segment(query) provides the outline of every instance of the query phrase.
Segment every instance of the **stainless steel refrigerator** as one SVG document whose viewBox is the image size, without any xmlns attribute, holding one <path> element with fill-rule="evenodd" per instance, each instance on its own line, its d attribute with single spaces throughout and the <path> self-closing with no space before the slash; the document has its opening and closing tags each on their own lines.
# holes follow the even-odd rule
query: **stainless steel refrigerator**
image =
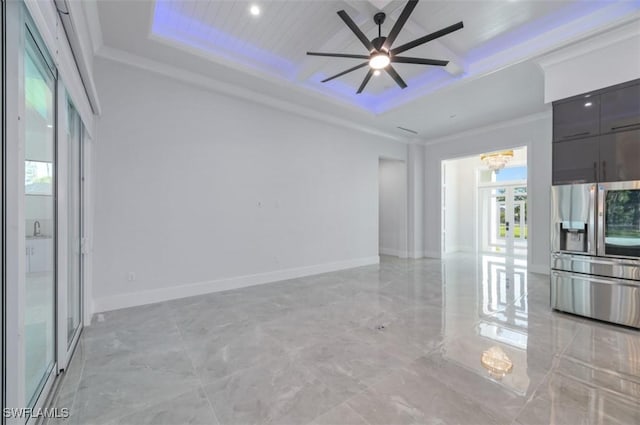
<svg viewBox="0 0 640 425">
<path fill-rule="evenodd" d="M 552 187 L 551 242 L 551 305 L 554 309 L 628 326 L 640 328 L 640 181 L 609 183 L 561 185 Z"/>
</svg>

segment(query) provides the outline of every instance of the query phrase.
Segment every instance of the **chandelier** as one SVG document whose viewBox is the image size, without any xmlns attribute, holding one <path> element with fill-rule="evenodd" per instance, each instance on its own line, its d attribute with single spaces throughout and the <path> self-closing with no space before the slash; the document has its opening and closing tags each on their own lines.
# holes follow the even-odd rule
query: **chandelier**
<svg viewBox="0 0 640 425">
<path fill-rule="evenodd" d="M 501 348 L 497 346 L 493 346 L 482 353 L 481 359 L 481 363 L 484 368 L 488 370 L 490 376 L 495 379 L 500 380 L 513 370 L 513 364 L 511 360 Z"/>
<path fill-rule="evenodd" d="M 491 171 L 497 171 L 503 168 L 507 165 L 509 161 L 513 159 L 514 153 L 512 149 L 504 151 L 482 154 L 480 158 L 482 162 L 486 164 Z"/>
</svg>

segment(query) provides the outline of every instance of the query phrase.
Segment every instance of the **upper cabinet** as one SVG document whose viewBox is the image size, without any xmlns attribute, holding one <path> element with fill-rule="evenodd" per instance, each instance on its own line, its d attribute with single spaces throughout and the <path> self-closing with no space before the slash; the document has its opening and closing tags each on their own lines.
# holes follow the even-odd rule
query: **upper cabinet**
<svg viewBox="0 0 640 425">
<path fill-rule="evenodd" d="M 640 79 L 627 83 L 553 103 L 553 154 L 552 177 L 553 184 L 564 184 L 594 182 L 607 182 L 640 180 Z"/>
<path fill-rule="evenodd" d="M 598 135 L 600 132 L 600 96 L 590 96 L 560 103 L 554 105 L 553 114 L 553 135 L 554 141 L 561 141 Z"/>
<path fill-rule="evenodd" d="M 599 147 L 599 158 L 600 162 L 599 167 L 600 172 L 599 181 L 606 182 L 640 180 L 640 129 L 630 131 L 614 133 L 600 136 Z"/>
<path fill-rule="evenodd" d="M 636 129 L 640 129 L 640 83 L 632 86 L 618 89 L 601 94 L 601 133 L 609 133 Z"/>
<path fill-rule="evenodd" d="M 571 184 L 577 184 L 597 182 L 598 174 L 599 137 L 589 137 L 591 138 L 569 140 L 553 144 L 552 170 L 552 185 Z"/>
</svg>

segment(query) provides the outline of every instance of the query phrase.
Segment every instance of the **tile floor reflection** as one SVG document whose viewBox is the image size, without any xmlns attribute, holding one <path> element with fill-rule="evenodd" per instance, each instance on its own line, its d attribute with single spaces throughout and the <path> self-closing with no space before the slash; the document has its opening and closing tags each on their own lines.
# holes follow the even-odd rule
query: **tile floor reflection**
<svg viewBox="0 0 640 425">
<path fill-rule="evenodd" d="M 524 261 L 497 256 L 456 256 L 440 260 L 404 260 L 386 257 L 378 265 L 111 312 L 85 330 L 54 405 L 69 408 L 72 417 L 55 423 L 87 424 L 436 424 L 640 424 L 640 332 L 550 311 L 549 304 L 549 277 L 528 273 Z M 491 370 L 481 360 L 484 352 L 498 346 L 513 366 L 508 372 Z"/>
</svg>

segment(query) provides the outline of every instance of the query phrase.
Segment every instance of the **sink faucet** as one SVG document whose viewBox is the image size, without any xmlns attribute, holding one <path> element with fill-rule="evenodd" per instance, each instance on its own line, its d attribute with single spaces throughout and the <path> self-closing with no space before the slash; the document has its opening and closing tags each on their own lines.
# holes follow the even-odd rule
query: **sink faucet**
<svg viewBox="0 0 640 425">
<path fill-rule="evenodd" d="M 40 234 L 40 222 L 36 220 L 34 223 L 33 236 L 39 236 Z"/>
</svg>

